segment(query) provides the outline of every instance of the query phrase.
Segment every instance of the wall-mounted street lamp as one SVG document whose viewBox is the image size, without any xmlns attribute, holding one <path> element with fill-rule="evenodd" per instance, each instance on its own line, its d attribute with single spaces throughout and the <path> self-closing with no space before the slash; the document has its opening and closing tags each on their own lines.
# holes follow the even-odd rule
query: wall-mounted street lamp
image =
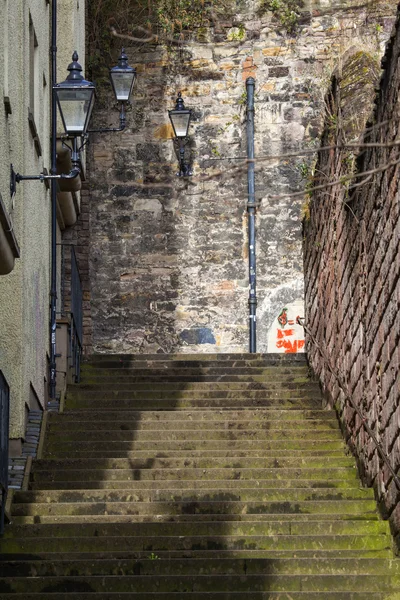
<svg viewBox="0 0 400 600">
<path fill-rule="evenodd" d="M 97 133 L 116 132 L 124 130 L 126 125 L 126 107 L 130 105 L 130 98 L 137 76 L 135 68 L 129 66 L 127 56 L 123 47 L 119 57 L 117 66 L 111 68 L 109 73 L 112 86 L 115 97 L 120 106 L 120 124 L 119 128 L 100 128 L 95 130 L 91 130 L 87 133 Z"/>
<path fill-rule="evenodd" d="M 56 99 L 62 121 L 67 137 L 72 139 L 71 157 L 72 167 L 69 173 L 54 174 L 40 173 L 39 175 L 25 176 L 15 172 L 11 164 L 10 189 L 12 198 L 16 191 L 16 184 L 26 180 L 38 180 L 43 182 L 47 180 L 73 179 L 80 174 L 80 152 L 82 145 L 78 148 L 78 138 L 84 138 L 87 133 L 87 129 L 94 103 L 95 85 L 90 82 L 85 80 L 81 74 L 82 68 L 78 61 L 78 55 L 75 51 L 72 57 L 73 62 L 67 67 L 70 73 L 64 82 L 54 85 L 53 92 Z"/>
<path fill-rule="evenodd" d="M 11 164 L 10 185 L 11 198 L 16 194 L 16 184 L 26 180 L 51 181 L 51 277 L 50 300 L 50 341 L 49 386 L 50 397 L 53 401 L 56 396 L 56 332 L 57 322 L 56 315 L 57 287 L 57 199 L 58 189 L 57 180 L 65 180 L 77 178 L 81 171 L 80 153 L 87 140 L 90 131 L 88 127 L 95 99 L 95 84 L 85 80 L 82 74 L 82 68 L 78 61 L 78 55 L 75 51 L 68 69 L 70 73 L 65 81 L 55 85 L 57 70 L 57 0 L 52 0 L 51 45 L 51 76 L 52 84 L 51 107 L 51 175 L 45 172 L 32 176 L 25 176 L 15 172 Z M 117 66 L 109 70 L 113 90 L 117 101 L 120 105 L 120 128 L 102 129 L 95 130 L 92 132 L 112 132 L 122 131 L 126 124 L 126 109 L 136 78 L 136 70 L 128 65 L 126 54 L 123 48 Z M 64 138 L 61 143 L 71 151 L 71 169 L 69 173 L 57 174 L 57 105 L 67 138 L 71 140 L 72 146 L 68 146 Z"/>
<path fill-rule="evenodd" d="M 41 181 L 57 179 L 72 179 L 80 175 L 80 152 L 85 143 L 88 134 L 98 132 L 115 132 L 122 131 L 126 125 L 126 110 L 136 79 L 136 70 L 128 65 L 128 60 L 123 48 L 118 61 L 118 65 L 110 69 L 110 77 L 114 93 L 117 101 L 120 105 L 120 128 L 104 128 L 93 130 L 87 130 L 94 105 L 95 95 L 95 84 L 84 79 L 81 66 L 78 60 L 78 55 L 76 50 L 72 57 L 72 62 L 68 67 L 69 74 L 64 82 L 54 85 L 53 91 L 67 138 L 72 139 L 72 148 L 70 146 L 72 167 L 70 173 L 52 174 L 43 173 L 33 176 L 25 176 L 15 172 L 11 164 L 10 189 L 12 197 L 16 191 L 16 184 L 26 180 L 37 180 Z M 78 138 L 81 138 L 81 145 L 78 147 Z"/>
<path fill-rule="evenodd" d="M 85 136 L 93 108 L 95 96 L 95 85 L 89 81 L 85 80 L 82 74 L 82 68 L 78 61 L 78 53 L 75 51 L 72 57 L 72 62 L 68 67 L 69 74 L 65 81 L 54 86 L 54 90 L 56 97 L 62 122 L 67 136 L 73 138 Z"/>
<path fill-rule="evenodd" d="M 185 160 L 185 146 L 188 141 L 187 137 L 192 113 L 191 109 L 186 109 L 183 101 L 181 92 L 179 92 L 175 108 L 168 111 L 174 133 L 175 139 L 179 146 L 179 169 L 178 176 L 191 176 L 192 172 L 189 164 Z"/>
</svg>

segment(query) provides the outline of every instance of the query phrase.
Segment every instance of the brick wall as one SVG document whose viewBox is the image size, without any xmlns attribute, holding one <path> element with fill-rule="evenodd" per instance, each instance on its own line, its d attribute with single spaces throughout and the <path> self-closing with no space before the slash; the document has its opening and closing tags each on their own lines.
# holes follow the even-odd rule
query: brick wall
<svg viewBox="0 0 400 600">
<path fill-rule="evenodd" d="M 340 148 L 319 152 L 315 183 L 325 185 L 322 190 L 314 192 L 310 205 L 310 217 L 304 224 L 306 323 L 311 335 L 307 336 L 307 348 L 312 369 L 320 379 L 328 403 L 337 406 L 348 442 L 358 459 L 361 472 L 367 484 L 374 486 L 383 514 L 390 518 L 396 531 L 400 529 L 400 494 L 389 470 L 382 461 L 358 414 L 345 399 L 350 395 L 365 417 L 365 422 L 371 429 L 397 471 L 400 466 L 400 282 L 399 147 L 389 145 L 399 137 L 400 116 L 398 99 L 400 87 L 400 31 L 398 23 L 388 46 L 383 63 L 385 70 L 380 82 L 374 113 L 367 126 L 364 142 L 383 145 L 356 149 L 342 147 L 349 141 L 357 141 L 351 130 L 351 121 L 364 105 L 357 90 L 352 99 L 344 74 L 337 72 L 334 78 L 332 92 L 327 98 L 328 111 L 322 145 L 339 144 Z M 350 180 L 353 170 L 364 176 Z M 364 86 L 361 91 L 367 98 L 368 92 Z M 340 383 L 332 371 L 339 374 Z M 322 353 L 328 356 L 328 362 L 323 358 Z"/>
</svg>

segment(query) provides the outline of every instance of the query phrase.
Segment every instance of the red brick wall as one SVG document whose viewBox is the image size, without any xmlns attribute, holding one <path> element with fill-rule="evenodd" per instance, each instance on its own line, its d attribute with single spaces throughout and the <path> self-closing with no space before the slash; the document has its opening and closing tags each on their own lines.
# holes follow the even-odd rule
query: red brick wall
<svg viewBox="0 0 400 600">
<path fill-rule="evenodd" d="M 383 62 L 385 70 L 381 80 L 373 117 L 363 141 L 383 146 L 361 149 L 357 160 L 352 164 L 352 149 L 340 148 L 320 152 L 315 172 L 318 184 L 327 183 L 326 188 L 314 193 L 310 205 L 310 218 L 304 222 L 304 240 L 306 295 L 306 324 L 309 329 L 307 347 L 310 363 L 320 381 L 328 403 L 337 407 L 349 445 L 357 457 L 364 480 L 375 488 L 381 509 L 386 517 L 390 517 L 396 531 L 400 531 L 400 492 L 356 412 L 344 398 L 348 393 L 366 417 L 366 422 L 387 454 L 394 469 L 400 469 L 400 371 L 399 367 L 400 317 L 400 269 L 399 164 L 400 148 L 389 144 L 399 138 L 400 116 L 399 92 L 400 88 L 400 29 L 398 21 Z M 330 106 L 322 145 L 343 144 L 354 139 L 343 126 L 347 100 L 343 94 L 339 98 L 334 95 L 327 100 Z M 362 173 L 375 172 L 349 182 L 347 177 L 351 167 Z M 328 355 L 330 364 L 342 379 L 341 387 L 321 354 L 321 350 Z M 350 109 L 355 114 L 363 104 L 355 99 Z M 340 182 L 332 187 L 327 184 L 334 181 Z"/>
</svg>

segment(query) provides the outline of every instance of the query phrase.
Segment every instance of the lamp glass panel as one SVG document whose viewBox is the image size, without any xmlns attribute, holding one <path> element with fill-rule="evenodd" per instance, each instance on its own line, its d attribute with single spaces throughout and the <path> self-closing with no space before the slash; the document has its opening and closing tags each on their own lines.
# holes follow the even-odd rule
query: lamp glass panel
<svg viewBox="0 0 400 600">
<path fill-rule="evenodd" d="M 170 117 L 171 121 L 174 128 L 176 137 L 186 137 L 187 135 L 189 125 L 190 117 L 191 116 L 190 111 L 181 112 L 177 111 L 175 112 L 170 111 Z"/>
<path fill-rule="evenodd" d="M 58 98 L 64 124 L 67 134 L 83 134 L 87 127 L 93 106 L 93 89 L 75 89 L 61 89 L 57 90 Z"/>
<path fill-rule="evenodd" d="M 135 72 L 112 72 L 111 77 L 117 101 L 128 101 L 131 93 L 135 78 Z"/>
</svg>

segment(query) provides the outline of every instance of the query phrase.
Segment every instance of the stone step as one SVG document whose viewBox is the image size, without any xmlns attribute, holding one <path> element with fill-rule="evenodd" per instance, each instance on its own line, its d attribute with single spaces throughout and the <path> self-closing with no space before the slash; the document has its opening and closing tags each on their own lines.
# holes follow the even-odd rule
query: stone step
<svg viewBox="0 0 400 600">
<path fill-rule="evenodd" d="M 268 371 L 264 373 L 264 369 L 162 369 L 158 370 L 152 369 L 141 369 L 135 370 L 129 369 L 129 378 L 130 383 L 119 377 L 118 373 L 113 374 L 108 371 L 106 373 L 113 378 L 109 382 L 109 386 L 113 381 L 120 385 L 125 385 L 140 384 L 149 386 L 154 382 L 155 385 L 160 385 L 163 381 L 167 383 L 178 384 L 194 386 L 198 383 L 208 383 L 209 385 L 213 383 L 262 383 L 267 387 L 274 385 L 278 387 L 310 385 L 318 387 L 318 383 L 309 379 L 308 375 L 304 371 L 279 379 L 275 376 L 273 380 L 269 378 L 273 376 Z M 90 373 L 91 379 L 96 380 L 96 376 L 100 374 L 98 370 Z M 79 385 L 83 385 L 83 389 L 97 384 L 86 383 Z M 72 385 L 72 390 L 78 386 Z M 89 376 L 87 371 L 85 377 Z M 289 381 L 292 377 L 293 381 Z"/>
<path fill-rule="evenodd" d="M 119 457 L 127 457 L 126 452 L 133 452 L 137 450 L 149 450 L 149 458 L 164 452 L 164 458 L 169 458 L 169 452 L 183 450 L 196 452 L 196 457 L 199 450 L 205 449 L 209 457 L 220 457 L 229 456 L 228 450 L 231 456 L 239 456 L 243 451 L 248 450 L 255 452 L 255 456 L 262 458 L 268 451 L 269 457 L 279 457 L 284 458 L 286 449 L 288 458 L 303 449 L 310 454 L 316 454 L 315 450 L 321 450 L 325 456 L 332 450 L 332 456 L 343 457 L 344 445 L 340 439 L 327 438 L 322 437 L 316 441 L 298 438 L 286 443 L 284 437 L 274 439 L 273 435 L 267 442 L 264 437 L 260 439 L 255 436 L 249 440 L 245 438 L 233 439 L 215 439 L 173 440 L 169 442 L 164 440 L 158 441 L 155 435 L 152 439 L 146 439 L 114 441 L 90 441 L 86 442 L 70 439 L 66 442 L 63 438 L 57 443 L 56 438 L 48 442 L 45 448 L 47 453 L 57 455 L 71 451 L 75 453 L 82 452 L 82 456 L 86 456 L 86 452 L 98 452 L 101 459 L 101 452 L 107 453 L 111 451 L 119 453 Z M 212 454 L 214 450 L 218 453 L 218 450 L 224 450 L 223 454 Z"/>
<path fill-rule="evenodd" d="M 284 442 L 291 439 L 294 444 L 298 442 L 319 443 L 342 441 L 342 437 L 338 429 L 313 429 L 309 428 L 288 430 L 280 429 L 249 430 L 209 429 L 198 430 L 188 423 L 185 430 L 177 429 L 172 430 L 163 428 L 161 423 L 157 429 L 148 429 L 132 431 L 122 430 L 102 431 L 78 431 L 48 432 L 48 446 L 57 442 L 66 444 L 70 442 L 81 443 L 102 443 L 103 447 L 109 444 L 155 441 L 164 442 L 195 442 L 204 443 L 208 441 L 235 442 Z M 93 428 L 96 428 L 96 422 L 93 422 Z"/>
<path fill-rule="evenodd" d="M 353 575 L 357 574 L 382 575 L 400 575 L 399 561 L 379 558 L 337 558 L 333 557 L 325 558 L 290 558 L 286 559 L 278 558 L 259 559 L 255 558 L 221 558 L 217 560 L 206 558 L 165 559 L 161 557 L 155 558 L 143 557 L 138 559 L 105 558 L 101 559 L 78 559 L 72 555 L 70 559 L 60 561 L 55 553 L 48 561 L 33 559 L 11 561 L 6 557 L 0 557 L 0 577 L 75 576 L 83 576 L 90 572 L 92 576 L 116 575 L 120 576 L 139 575 L 176 575 L 238 574 L 289 575 L 312 575 L 316 574 L 329 575 Z"/>
<path fill-rule="evenodd" d="M 110 397 L 100 399 L 95 397 L 73 398 L 68 398 L 66 409 L 88 409 L 92 407 L 97 410 L 110 409 L 114 411 L 119 410 L 161 411 L 166 410 L 182 411 L 199 409 L 222 410 L 226 409 L 231 410 L 254 408 L 276 408 L 297 410 L 302 408 L 309 409 L 320 407 L 320 400 L 317 396 L 297 398 L 290 395 L 286 398 L 266 398 L 265 396 L 257 397 L 257 391 L 243 397 L 225 398 L 211 397 L 207 394 L 203 394 L 199 397 L 188 397 L 164 398 L 160 399 L 147 397 L 141 399 L 127 393 L 126 399 L 119 396 L 114 398 Z"/>
<path fill-rule="evenodd" d="M 232 445 L 218 441 L 213 443 L 209 442 L 205 445 L 187 442 L 178 444 L 174 442 L 167 449 L 165 442 L 160 445 L 162 449 L 155 448 L 157 443 L 146 442 L 134 445 L 135 450 L 113 449 L 115 445 L 109 448 L 94 449 L 90 446 L 84 449 L 78 448 L 73 444 L 61 449 L 56 445 L 52 448 L 45 449 L 43 456 L 48 459 L 53 458 L 57 459 L 66 458 L 119 458 L 123 456 L 130 459 L 145 459 L 149 462 L 161 458 L 166 459 L 183 458 L 192 459 L 209 457 L 222 459 L 233 458 L 239 459 L 244 458 L 263 458 L 268 450 L 268 445 L 263 443 L 253 443 L 248 447 L 239 442 L 233 442 Z M 278 460 L 284 457 L 296 457 L 300 458 L 317 457 L 343 458 L 343 447 L 339 446 L 340 442 L 323 443 L 326 449 L 322 450 L 316 445 L 303 449 L 298 441 L 295 449 L 290 450 L 284 449 L 274 449 L 270 451 L 270 457 Z M 214 446 L 214 449 L 203 450 L 202 448 Z M 216 450 L 215 447 L 222 447 L 228 449 Z M 330 447 L 335 443 L 336 449 Z M 274 447 L 279 442 L 273 442 Z M 193 446 L 197 449 L 189 449 Z"/>
<path fill-rule="evenodd" d="M 193 499 L 182 500 L 141 502 L 135 501 L 115 502 L 60 502 L 56 504 L 42 503 L 13 504 L 12 514 L 16 516 L 51 515 L 102 515 L 106 514 L 119 515 L 141 514 L 152 515 L 197 514 L 195 513 L 208 514 L 228 513 L 237 515 L 245 513 L 250 514 L 264 513 L 269 514 L 322 514 L 327 513 L 331 514 L 336 511 L 355 515 L 369 513 L 373 514 L 377 509 L 375 501 L 371 499 L 342 500 L 338 499 L 332 500 L 327 499 L 315 500 L 287 500 L 289 499 L 266 501 L 260 500 L 237 501 L 228 499 L 224 500 L 208 500 L 194 495 Z"/>
<path fill-rule="evenodd" d="M 13 516 L 12 523 L 18 525 L 88 523 L 132 523 L 155 522 L 175 522 L 182 523 L 191 522 L 195 523 L 204 522 L 243 522 L 252 521 L 269 522 L 278 520 L 283 521 L 310 522 L 310 528 L 314 522 L 324 521 L 328 523 L 335 521 L 359 520 L 361 526 L 364 521 L 378 521 L 382 518 L 377 511 L 373 513 L 357 514 L 344 512 L 340 514 L 334 512 L 318 513 L 280 513 L 278 517 L 274 514 L 264 513 L 237 514 L 231 513 L 202 513 L 188 514 L 184 513 L 170 514 L 160 514 L 149 518 L 146 514 L 116 515 L 101 514 L 97 515 L 37 515 Z"/>
<path fill-rule="evenodd" d="M 267 576 L 263 574 L 247 575 L 240 574 L 220 575 L 201 575 L 164 576 L 146 575 L 120 577 L 116 576 L 62 577 L 34 577 L 29 580 L 29 593 L 35 593 L 56 591 L 60 593 L 73 592 L 106 592 L 110 591 L 135 593 L 135 594 L 164 592 L 185 593 L 199 592 L 204 593 L 229 592 L 233 591 L 237 592 L 284 592 L 289 599 L 288 593 L 295 592 L 347 592 L 367 593 L 400 590 L 399 576 L 371 575 L 314 575 L 310 577 L 299 575 Z M 24 578 L 0 578 L 0 592 L 6 592 L 23 593 L 27 583 Z"/>
<path fill-rule="evenodd" d="M 323 520 L 313 520 L 311 524 L 309 520 L 296 520 L 294 516 L 292 520 L 276 518 L 272 520 L 258 521 L 234 521 L 228 522 L 214 521 L 190 522 L 170 521 L 131 523 L 84 523 L 19 525 L 15 525 L 11 528 L 7 528 L 0 542 L 0 548 L 6 547 L 8 540 L 23 539 L 21 540 L 51 538 L 69 538 L 78 539 L 82 537 L 95 539 L 123 537 L 150 537 L 158 535 L 182 537 L 195 536 L 273 536 L 277 535 L 292 536 L 305 536 L 310 535 L 310 528 L 316 536 L 340 535 L 355 536 L 360 536 L 360 520 L 356 519 L 327 521 Z M 364 535 L 388 535 L 390 530 L 387 522 L 380 520 L 362 520 L 362 531 Z M 395 562 L 400 572 L 400 561 Z M 47 551 L 47 546 L 42 547 Z"/>
<path fill-rule="evenodd" d="M 65 481 L 50 481 L 30 482 L 29 490 L 44 490 L 49 489 L 66 490 L 89 489 L 170 489 L 187 489 L 191 488 L 201 490 L 206 488 L 243 489 L 254 487 L 255 483 L 261 488 L 279 488 L 283 489 L 296 488 L 316 489 L 320 488 L 339 489 L 362 489 L 358 479 L 320 480 L 305 480 L 299 479 L 295 480 L 279 479 L 274 478 L 258 480 L 234 479 L 229 480 L 189 479 L 173 480 L 169 479 L 145 480 L 110 480 L 88 481 L 85 477 L 80 481 L 69 480 Z"/>
<path fill-rule="evenodd" d="M 313 592 L 309 591 L 303 592 L 290 591 L 290 597 L 284 592 L 279 591 L 255 592 L 229 592 L 177 592 L 140 592 L 140 598 L 151 600 L 192 600 L 367 600 L 365 591 L 357 592 L 346 591 L 338 592 Z M 79 592 L 79 600 L 130 600 L 135 593 L 131 592 Z M 2 593 L 1 600 L 43 600 L 43 593 L 29 593 L 23 592 L 22 594 L 16 593 Z M 400 600 L 400 592 L 389 593 L 385 592 L 368 592 L 368 600 Z M 71 593 L 47 592 L 45 598 L 49 600 L 71 600 Z"/>
<path fill-rule="evenodd" d="M 366 550 L 389 550 L 393 547 L 390 535 L 377 535 L 369 534 L 367 545 L 365 535 L 287 535 L 280 534 L 264 535 L 243 535 L 235 536 L 226 533 L 220 536 L 214 535 L 165 536 L 161 533 L 156 536 L 130 536 L 84 537 L 44 538 L 13 539 L 5 540 L 1 543 L 2 556 L 15 555 L 21 552 L 33 554 L 39 559 L 45 559 L 42 553 L 56 553 L 60 551 L 64 553 L 74 553 L 79 546 L 79 552 L 86 553 L 95 552 L 139 552 L 143 553 L 174 552 L 188 553 L 200 551 L 261 550 L 272 551 L 290 551 L 294 553 L 303 550 L 313 550 L 317 552 L 327 550 Z"/>
<path fill-rule="evenodd" d="M 140 592 L 140 598 L 152 600 L 193 600 L 367 600 L 365 591 L 357 592 L 352 591 L 332 592 L 311 591 L 301 592 L 290 591 L 290 597 L 284 592 L 276 592 L 272 591 L 262 592 L 255 591 L 247 592 L 242 591 L 236 592 L 180 592 Z M 133 597 L 133 592 L 79 592 L 79 600 L 129 600 Z M 16 593 L 2 593 L 1 600 L 43 600 L 43 593 L 29 593 L 23 592 L 22 594 Z M 368 600 L 400 600 L 400 592 L 389 593 L 385 592 L 368 592 Z M 45 598 L 49 600 L 71 600 L 71 593 L 47 592 Z"/>
<path fill-rule="evenodd" d="M 85 461 L 81 459 L 50 460 L 44 459 L 35 461 L 32 466 L 31 479 L 35 482 L 78 481 L 94 481 L 133 480 L 137 481 L 182 480 L 186 481 L 217 480 L 237 480 L 256 481 L 265 479 L 285 481 L 291 479 L 323 480 L 329 484 L 332 480 L 359 481 L 357 471 L 354 464 L 347 464 L 342 467 L 312 467 L 300 466 L 298 457 L 291 467 L 281 467 L 277 468 L 275 464 L 268 468 L 237 467 L 213 468 L 192 467 L 188 466 L 185 468 L 179 467 L 150 468 L 152 464 L 146 465 L 142 468 L 133 466 L 131 461 L 116 459 L 90 459 Z"/>
<path fill-rule="evenodd" d="M 105 383 L 90 383 L 68 386 L 67 396 L 90 396 L 94 394 L 100 394 L 104 391 L 112 395 L 118 395 L 123 392 L 129 392 L 146 395 L 150 392 L 155 394 L 157 391 L 159 396 L 172 396 L 183 393 L 187 395 L 206 392 L 215 394 L 218 392 L 225 393 L 229 392 L 238 395 L 243 395 L 249 392 L 263 392 L 264 396 L 285 394 L 289 391 L 298 396 L 306 392 L 320 393 L 318 384 L 308 381 L 283 383 L 279 382 L 266 382 L 261 375 L 258 380 L 253 381 L 239 380 L 227 380 L 222 377 L 215 381 L 197 381 L 191 377 L 187 382 L 170 381 L 164 375 L 158 383 L 154 377 L 147 381 L 138 377 L 135 381 L 128 383 L 113 382 Z"/>
<path fill-rule="evenodd" d="M 126 360 L 118 361 L 109 357 L 106 361 L 93 359 L 84 361 L 81 368 L 82 372 L 94 369 L 105 370 L 104 361 L 118 366 L 122 363 L 130 362 L 132 369 L 150 369 L 173 368 L 177 369 L 192 368 L 224 368 L 228 369 L 233 367 L 244 368 L 257 368 L 261 367 L 276 371 L 295 370 L 307 370 L 308 366 L 304 357 L 295 361 L 286 358 L 278 362 L 274 357 L 272 361 L 267 356 L 252 358 L 234 358 L 230 357 L 217 360 L 212 357 L 208 360 L 204 360 L 192 357 L 191 359 L 184 356 L 177 360 L 170 359 L 168 355 L 161 356 L 157 359 L 156 357 L 146 359 L 143 355 L 133 355 L 133 360 Z"/>
<path fill-rule="evenodd" d="M 78 429 L 70 428 L 62 430 L 49 427 L 46 433 L 48 438 L 78 439 L 83 438 L 88 441 L 102 439 L 119 441 L 140 439 L 144 441 L 148 439 L 184 440 L 189 439 L 232 439 L 265 439 L 266 435 L 270 439 L 303 439 L 307 436 L 311 437 L 315 436 L 315 440 L 330 438 L 331 439 L 342 439 L 341 433 L 337 425 L 321 422 L 317 427 L 312 420 L 309 424 L 305 422 L 296 422 L 297 426 L 278 426 L 267 421 L 254 423 L 254 428 L 250 422 L 227 422 L 209 421 L 201 423 L 186 420 L 177 422 L 187 425 L 172 427 L 173 421 L 166 427 L 163 421 L 156 421 L 148 422 L 142 427 L 135 428 L 135 423 L 122 425 L 118 428 L 103 428 L 98 426 L 98 421 L 92 420 L 91 425 L 87 422 L 86 429 Z M 104 427 L 108 424 L 103 422 Z"/>
<path fill-rule="evenodd" d="M 400 600 L 400 563 L 393 560 L 392 541 L 387 523 L 380 519 L 372 491 L 360 487 L 354 460 L 346 455 L 335 412 L 322 410 L 319 387 L 309 379 L 305 356 L 237 355 L 200 355 L 96 356 L 83 366 L 83 385 L 68 387 L 65 413 L 49 415 L 46 434 L 45 457 L 32 464 L 30 490 L 14 492 L 12 524 L 0 542 L 0 598 L 119 600 L 130 598 L 176 600 L 234 600 Z"/>
<path fill-rule="evenodd" d="M 193 421 L 199 427 L 202 421 L 209 423 L 216 421 L 222 423 L 230 422 L 234 423 L 244 421 L 250 423 L 252 428 L 257 422 L 263 429 L 263 421 L 270 422 L 275 427 L 291 427 L 291 421 L 303 421 L 311 427 L 310 421 L 328 422 L 330 427 L 333 422 L 337 428 L 338 424 L 336 415 L 333 411 L 320 408 L 316 409 L 297 409 L 293 406 L 290 410 L 253 408 L 249 410 L 243 409 L 217 411 L 208 409 L 204 411 L 199 410 L 193 411 L 193 415 L 187 410 L 183 415 L 176 411 L 137 411 L 133 410 L 124 412 L 122 416 L 120 411 L 113 411 L 109 408 L 105 411 L 94 410 L 71 410 L 61 413 L 48 413 L 49 428 L 55 426 L 63 430 L 72 428 L 76 425 L 97 422 L 101 428 L 102 424 L 109 424 L 111 428 L 122 422 L 126 427 L 135 427 L 147 426 L 147 422 L 156 422 L 162 421 L 164 427 L 174 427 L 173 422 L 178 421 L 186 427 L 188 421 Z"/>
<path fill-rule="evenodd" d="M 206 369 L 172 369 L 167 367 L 156 371 L 138 368 L 122 369 L 93 369 L 84 371 L 81 375 L 81 385 L 97 385 L 101 384 L 110 385 L 114 382 L 120 385 L 134 385 L 139 382 L 145 383 L 154 381 L 155 385 L 159 385 L 164 380 L 175 386 L 184 379 L 185 383 L 210 383 L 214 378 L 216 382 L 240 382 L 253 381 L 253 376 L 262 377 L 262 381 L 265 386 L 282 386 L 298 384 L 315 383 L 309 376 L 307 369 L 282 369 L 278 371 L 273 368 L 262 367 L 258 368 L 236 368 L 222 369 L 218 368 Z"/>
<path fill-rule="evenodd" d="M 14 497 L 14 505 L 40 503 L 81 503 L 116 502 L 120 503 L 145 502 L 226 502 L 290 502 L 346 500 L 370 500 L 374 498 L 373 490 L 368 488 L 361 489 L 353 488 L 334 489 L 329 487 L 308 489 L 300 488 L 263 488 L 257 487 L 240 489 L 224 488 L 220 487 L 215 489 L 211 488 L 204 488 L 200 490 L 196 488 L 176 489 L 172 488 L 164 489 L 138 489 L 98 490 L 76 490 L 16 491 Z"/>
<path fill-rule="evenodd" d="M 185 429 L 189 425 L 199 431 L 205 430 L 230 431 L 274 431 L 283 430 L 289 432 L 304 429 L 312 429 L 312 431 L 329 430 L 338 431 L 338 423 L 336 417 L 332 415 L 324 419 L 294 419 L 282 421 L 278 419 L 267 419 L 265 413 L 258 419 L 224 419 L 222 415 L 213 419 L 198 418 L 198 413 L 192 418 L 188 416 L 185 420 L 156 418 L 166 413 L 155 413 L 152 420 L 147 412 L 143 416 L 149 418 L 141 420 L 141 413 L 135 418 L 130 419 L 127 415 L 122 419 L 120 414 L 118 420 L 105 419 L 105 415 L 100 413 L 92 414 L 90 419 L 84 420 L 79 412 L 71 420 L 63 419 L 64 415 L 70 417 L 72 413 L 57 414 L 58 419 L 50 418 L 45 436 L 67 434 L 77 432 L 83 432 L 88 433 L 92 431 L 95 423 L 96 433 L 104 432 L 108 436 L 120 431 L 133 432 L 148 430 L 159 430 L 180 431 Z M 48 413 L 52 415 L 57 413 Z"/>
<path fill-rule="evenodd" d="M 132 471 L 139 469 L 210 469 L 214 468 L 221 469 L 263 469 L 274 468 L 277 477 L 281 468 L 292 468 L 325 469 L 328 477 L 331 468 L 349 467 L 355 469 L 354 460 L 349 457 L 308 457 L 301 459 L 297 457 L 281 457 L 278 462 L 274 457 L 268 457 L 258 458 L 240 458 L 236 461 L 235 456 L 225 460 L 218 458 L 201 458 L 191 460 L 175 459 L 156 459 L 149 462 L 145 460 L 132 460 L 125 458 L 104 459 L 74 458 L 61 460 L 53 459 L 41 459 L 35 461 L 34 472 L 41 470 L 74 469 L 86 469 L 90 471 L 97 469 L 101 470 L 108 469 L 127 469 Z"/>
<path fill-rule="evenodd" d="M 107 370 L 95 368 L 85 370 L 82 374 L 81 385 L 96 385 L 102 383 L 110 385 L 113 381 L 119 385 L 127 385 L 142 381 L 184 381 L 193 382 L 214 380 L 219 381 L 252 381 L 256 375 L 258 381 L 261 376 L 265 385 L 278 386 L 283 386 L 296 383 L 301 384 L 312 383 L 307 369 L 281 369 L 278 374 L 274 368 L 262 367 L 239 367 L 223 368 L 219 367 L 205 368 L 172 368 L 165 365 L 160 369 L 132 368 L 123 370 L 111 369 Z"/>
<path fill-rule="evenodd" d="M 230 361 L 244 360 L 251 364 L 262 362 L 275 366 L 284 365 L 307 365 L 307 359 L 304 353 L 293 354 L 277 353 L 210 353 L 202 354 L 194 353 L 176 354 L 172 353 L 164 354 L 160 353 L 156 354 L 108 354 L 93 354 L 82 363 L 83 369 L 88 365 L 95 365 L 108 363 L 120 365 L 127 363 L 134 363 L 143 361 L 158 362 L 177 362 L 179 365 L 181 362 L 192 361 L 201 364 L 206 364 L 211 362 L 215 362 L 224 364 Z"/>
</svg>

